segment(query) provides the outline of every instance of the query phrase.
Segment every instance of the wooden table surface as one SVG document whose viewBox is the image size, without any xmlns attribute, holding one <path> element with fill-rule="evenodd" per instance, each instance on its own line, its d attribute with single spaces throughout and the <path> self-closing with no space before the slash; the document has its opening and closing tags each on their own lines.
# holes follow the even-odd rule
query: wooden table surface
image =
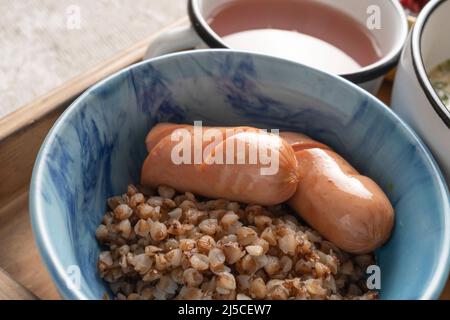
<svg viewBox="0 0 450 320">
<path fill-rule="evenodd" d="M 28 192 L 25 191 L 14 201 L 7 207 L 0 208 L 0 267 L 6 270 L 11 276 L 14 279 L 23 285 L 41 299 L 60 299 L 59 295 L 50 277 L 41 261 L 33 236 L 28 213 Z"/>
</svg>

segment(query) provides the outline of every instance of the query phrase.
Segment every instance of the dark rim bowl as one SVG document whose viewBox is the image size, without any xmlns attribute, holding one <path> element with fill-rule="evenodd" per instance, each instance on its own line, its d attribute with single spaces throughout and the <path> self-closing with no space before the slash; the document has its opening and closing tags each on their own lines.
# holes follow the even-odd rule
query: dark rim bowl
<svg viewBox="0 0 450 320">
<path fill-rule="evenodd" d="M 442 120 L 446 126 L 450 129 L 450 111 L 441 100 L 435 91 L 432 85 L 425 69 L 422 53 L 422 40 L 423 32 L 432 14 L 444 3 L 449 0 L 436 0 L 431 2 L 422 10 L 417 19 L 412 32 L 411 43 L 411 52 L 414 70 L 415 74 L 422 89 L 434 111 L 435 111 Z"/>
<path fill-rule="evenodd" d="M 401 39 L 391 51 L 381 59 L 374 63 L 363 68 L 356 72 L 339 75 L 342 77 L 350 81 L 357 83 L 362 83 L 374 80 L 385 75 L 396 66 L 400 58 L 403 47 L 408 35 L 408 23 L 406 13 L 398 0 L 388 0 L 402 20 L 402 32 Z M 222 40 L 220 36 L 212 30 L 208 23 L 204 19 L 198 4 L 198 0 L 189 0 L 188 5 L 188 12 L 190 20 L 195 30 L 205 43 L 212 48 L 222 48 L 230 49 Z"/>
</svg>

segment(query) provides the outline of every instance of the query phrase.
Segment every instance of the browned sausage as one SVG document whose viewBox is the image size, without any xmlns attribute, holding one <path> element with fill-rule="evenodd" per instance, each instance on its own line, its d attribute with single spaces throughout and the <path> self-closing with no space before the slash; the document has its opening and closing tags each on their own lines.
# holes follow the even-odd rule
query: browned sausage
<svg viewBox="0 0 450 320">
<path fill-rule="evenodd" d="M 361 175 L 344 159 L 328 147 L 322 148 L 319 143 L 315 146 L 307 136 L 299 135 L 297 139 L 297 145 L 310 145 L 314 148 L 297 148 L 296 155 L 298 161 L 300 182 L 295 194 L 288 202 L 291 207 L 308 223 L 325 237 L 343 250 L 353 253 L 367 253 L 381 246 L 389 238 L 394 222 L 394 210 L 389 200 L 381 188 L 370 178 Z M 289 133 L 288 141 L 295 141 L 295 134 Z M 287 137 L 282 132 L 281 137 Z"/>
<path fill-rule="evenodd" d="M 300 133 L 290 132 L 280 132 L 280 137 L 281 137 L 287 142 L 291 145 L 295 152 L 307 149 L 318 148 L 332 150 L 328 146 L 311 138 L 308 136 Z"/>
<path fill-rule="evenodd" d="M 146 140 L 147 146 L 150 150 L 142 168 L 141 179 L 142 185 L 154 187 L 161 184 L 168 185 L 180 191 L 190 191 L 207 197 L 220 198 L 264 205 L 275 205 L 286 201 L 294 194 L 298 183 L 297 161 L 292 147 L 277 135 L 265 133 L 261 133 L 259 129 L 247 127 L 239 128 L 232 128 L 233 133 L 227 137 L 225 133 L 226 128 L 218 128 L 222 135 L 222 140 L 214 144 L 209 141 L 202 141 L 202 147 L 205 156 L 202 163 L 196 164 L 174 164 L 172 153 L 179 145 L 179 141 L 172 141 L 171 133 L 176 129 L 180 129 L 180 125 L 164 124 L 155 127 L 149 134 Z M 259 161 L 253 164 L 249 163 L 250 151 L 260 144 L 268 145 L 272 154 L 277 157 L 279 164 L 277 172 L 271 175 L 263 175 L 261 170 L 270 166 Z M 234 146 L 239 145 L 245 145 L 245 164 L 237 164 L 237 152 L 228 155 L 234 164 L 227 164 L 207 163 L 215 157 L 222 154 L 222 159 L 226 161 L 228 145 Z M 194 139 L 192 126 L 182 126 L 186 131 Z M 190 155 L 194 155 L 194 147 L 192 146 Z"/>
</svg>

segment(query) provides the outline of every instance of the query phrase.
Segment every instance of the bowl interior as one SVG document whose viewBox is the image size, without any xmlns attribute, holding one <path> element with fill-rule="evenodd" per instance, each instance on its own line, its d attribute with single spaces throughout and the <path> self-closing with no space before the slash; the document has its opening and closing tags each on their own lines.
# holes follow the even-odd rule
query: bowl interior
<svg viewBox="0 0 450 320">
<path fill-rule="evenodd" d="M 448 270 L 449 220 L 448 194 L 440 173 L 428 152 L 409 129 L 379 101 L 345 80 L 287 61 L 266 56 L 226 50 L 210 50 L 174 54 L 130 67 L 91 88 L 66 111 L 49 134 L 41 150 L 34 170 L 30 198 L 30 209 L 37 242 L 44 260 L 61 294 L 66 298 L 101 298 L 108 288 L 97 275 L 96 260 L 100 249 L 95 239 L 95 230 L 104 214 L 106 197 L 124 192 L 128 183 L 137 183 L 141 165 L 146 155 L 144 140 L 147 133 L 155 123 L 166 121 L 191 123 L 195 120 L 203 120 L 204 125 L 245 125 L 303 132 L 332 146 L 362 172 L 376 180 L 387 193 L 396 210 L 396 225 L 391 241 L 377 252 L 378 261 L 381 268 L 381 297 L 385 299 L 437 298 L 445 282 Z M 75 274 L 80 276 L 79 286 L 71 284 Z"/>
</svg>

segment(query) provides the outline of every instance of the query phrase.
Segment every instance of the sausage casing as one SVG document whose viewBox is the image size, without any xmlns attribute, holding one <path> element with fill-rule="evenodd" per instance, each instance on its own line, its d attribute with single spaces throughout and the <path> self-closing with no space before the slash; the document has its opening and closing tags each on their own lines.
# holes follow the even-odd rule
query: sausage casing
<svg viewBox="0 0 450 320">
<path fill-rule="evenodd" d="M 277 135 L 262 132 L 258 129 L 249 127 L 223 128 L 216 128 L 222 133 L 222 139 L 204 139 L 200 142 L 203 150 L 203 158 L 201 163 L 174 163 L 173 158 L 173 150 L 177 149 L 180 141 L 174 140 L 172 134 L 175 129 L 185 129 L 184 134 L 188 133 L 195 140 L 193 126 L 162 124 L 156 126 L 148 135 L 146 143 L 149 153 L 143 165 L 141 176 L 141 185 L 153 187 L 160 185 L 168 185 L 180 191 L 190 191 L 206 197 L 221 198 L 248 203 L 266 205 L 274 205 L 287 201 L 295 192 L 298 182 L 297 161 L 292 147 Z M 271 155 L 278 159 L 278 170 L 273 174 L 261 174 L 270 165 L 262 163 L 260 156 L 255 164 L 250 161 L 252 150 L 261 145 L 265 146 Z M 228 148 L 229 145 L 238 146 L 244 146 L 245 163 L 239 163 L 237 148 L 231 155 Z M 222 155 L 223 163 L 211 163 L 218 155 Z M 191 154 L 195 152 L 193 143 L 192 145 Z M 232 134 L 226 133 L 226 129 L 231 130 Z"/>
</svg>

